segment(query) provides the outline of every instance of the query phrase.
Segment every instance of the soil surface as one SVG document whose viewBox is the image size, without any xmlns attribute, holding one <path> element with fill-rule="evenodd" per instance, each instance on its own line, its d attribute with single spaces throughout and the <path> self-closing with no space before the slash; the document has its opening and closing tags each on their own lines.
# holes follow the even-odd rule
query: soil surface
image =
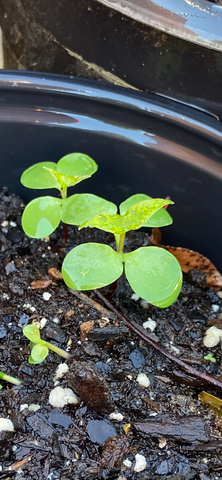
<svg viewBox="0 0 222 480">
<path fill-rule="evenodd" d="M 10 418 L 14 425 L 14 432 L 0 432 L 0 479 L 12 478 L 18 480 L 31 479 L 90 480 L 102 479 L 106 480 L 161 479 L 181 480 L 198 479 L 202 480 L 222 478 L 222 463 L 221 458 L 222 442 L 219 421 L 212 412 L 202 406 L 197 396 L 204 390 L 221 397 L 221 392 L 200 384 L 143 342 L 108 312 L 93 293 L 86 292 L 88 297 L 96 302 L 93 306 L 85 297 L 79 298 L 67 288 L 63 281 L 54 279 L 47 273 L 50 268 L 60 269 L 65 253 L 78 244 L 87 241 L 104 241 L 112 245 L 113 237 L 98 231 L 86 229 L 80 232 L 70 227 L 68 244 L 65 248 L 61 241 L 62 233 L 60 228 L 45 242 L 27 238 L 21 229 L 21 216 L 24 206 L 22 200 L 4 191 L 0 196 L 0 370 L 21 379 L 23 383 L 17 387 L 3 381 L 0 395 L 1 417 Z M 203 346 L 204 332 L 213 324 L 222 325 L 222 300 L 215 291 L 206 289 L 204 274 L 193 271 L 185 278 L 179 299 L 170 307 L 164 310 L 152 306 L 143 301 L 132 298 L 132 291 L 124 278 L 120 279 L 117 290 L 112 300 L 113 304 L 129 318 L 141 326 L 149 317 L 157 323 L 153 334 L 158 342 L 190 364 L 214 376 L 221 374 L 221 349 L 219 345 L 210 351 Z M 22 326 L 33 321 L 45 323 L 40 336 L 61 348 L 70 350 L 69 372 L 56 382 L 55 373 L 59 364 L 65 361 L 52 351 L 41 365 L 28 364 L 29 342 L 23 335 Z M 70 387 L 76 393 L 79 401 L 78 405 L 67 405 L 60 409 L 52 407 L 49 402 L 49 394 L 56 385 L 63 388 Z M 149 234 L 141 231 L 127 235 L 126 251 L 140 246 L 149 245 Z M 31 289 L 31 282 L 41 280 L 53 280 L 47 288 Z M 142 387 L 137 380 L 138 373 L 145 373 L 150 381 L 150 387 Z M 205 361 L 203 357 L 209 353 L 215 357 L 216 363 Z M 141 471 L 137 472 L 138 462 L 136 455 L 142 455 Z M 92 329 L 86 333 L 83 328 Z M 42 296 L 46 292 L 52 296 Z M 122 414 L 117 417 L 113 412 Z"/>
</svg>

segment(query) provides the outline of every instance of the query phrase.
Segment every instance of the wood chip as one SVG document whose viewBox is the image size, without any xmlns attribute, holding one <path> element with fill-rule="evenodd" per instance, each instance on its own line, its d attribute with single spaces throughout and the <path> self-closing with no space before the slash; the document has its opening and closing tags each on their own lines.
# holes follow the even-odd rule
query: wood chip
<svg viewBox="0 0 222 480">
<path fill-rule="evenodd" d="M 87 321 L 89 322 L 85 322 L 80 325 L 80 338 L 81 342 L 84 342 L 87 336 L 87 335 L 92 329 L 94 325 L 94 321 Z"/>
<path fill-rule="evenodd" d="M 47 288 L 52 282 L 52 280 L 39 280 L 37 281 L 33 281 L 31 284 L 31 288 L 32 290 L 39 289 Z"/>
<path fill-rule="evenodd" d="M 63 278 L 62 274 L 57 268 L 53 267 L 48 270 L 48 274 L 52 279 L 57 280 L 63 280 Z"/>
</svg>

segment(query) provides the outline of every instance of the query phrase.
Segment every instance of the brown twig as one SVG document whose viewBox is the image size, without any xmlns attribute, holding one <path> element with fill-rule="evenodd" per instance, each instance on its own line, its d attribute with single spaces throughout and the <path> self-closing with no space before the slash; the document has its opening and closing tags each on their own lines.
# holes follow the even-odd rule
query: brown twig
<svg viewBox="0 0 222 480">
<path fill-rule="evenodd" d="M 196 377 L 200 379 L 207 384 L 216 386 L 217 388 L 222 389 L 222 382 L 218 380 L 210 375 L 200 371 L 197 369 L 187 364 L 183 361 L 159 345 L 153 340 L 143 331 L 140 328 L 138 324 L 138 326 L 133 323 L 128 319 L 120 312 L 103 296 L 99 290 L 94 290 L 94 292 L 105 304 L 120 320 L 124 322 L 124 323 L 129 329 L 135 333 L 143 340 L 171 361 L 178 365 L 187 372 Z"/>
<path fill-rule="evenodd" d="M 69 291 L 84 303 L 90 306 L 99 312 L 100 314 L 109 318 L 112 320 L 116 320 L 116 315 L 113 315 L 110 310 L 108 310 L 102 306 L 102 305 L 81 292 L 70 289 L 69 290 Z"/>
</svg>

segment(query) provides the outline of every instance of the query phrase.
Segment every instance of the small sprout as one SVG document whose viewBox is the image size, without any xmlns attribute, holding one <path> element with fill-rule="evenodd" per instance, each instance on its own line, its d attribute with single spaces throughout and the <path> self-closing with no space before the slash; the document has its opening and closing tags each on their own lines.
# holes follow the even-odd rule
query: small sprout
<svg viewBox="0 0 222 480">
<path fill-rule="evenodd" d="M 101 288 L 114 282 L 121 276 L 124 270 L 130 286 L 137 295 L 148 302 L 161 308 L 169 307 L 177 298 L 182 285 L 182 274 L 180 265 L 174 256 L 166 250 L 158 247 L 142 247 L 130 253 L 123 253 L 125 236 L 128 231 L 150 226 L 162 226 L 172 224 L 172 219 L 164 207 L 174 202 L 169 200 L 153 199 L 145 195 L 140 194 L 132 196 L 119 206 L 120 214 L 103 211 L 83 223 L 79 228 L 94 227 L 114 234 L 116 242 L 116 251 L 107 245 L 92 243 L 81 244 L 70 251 L 63 262 L 62 271 L 64 282 L 71 288 L 75 290 L 89 290 Z"/>
<path fill-rule="evenodd" d="M 35 325 L 28 325 L 23 328 L 23 333 L 30 341 L 31 353 L 29 357 L 29 363 L 34 364 L 38 364 L 44 361 L 47 356 L 49 352 L 49 349 L 66 359 L 67 359 L 71 356 L 67 352 L 46 341 L 42 340 L 40 337 L 40 333 L 39 328 Z"/>
<path fill-rule="evenodd" d="M 19 385 L 22 383 L 20 380 L 14 377 L 8 375 L 0 371 L 0 379 L 8 382 L 13 384 L 14 385 L 18 386 Z"/>
<path fill-rule="evenodd" d="M 68 230 L 66 225 L 80 225 L 99 212 L 104 211 L 116 213 L 116 205 L 92 194 L 77 194 L 67 198 L 67 191 L 68 187 L 73 186 L 85 179 L 89 178 L 97 171 L 98 167 L 94 160 L 88 156 L 81 153 L 72 153 L 60 159 L 58 163 L 48 162 L 43 162 L 36 164 L 25 170 L 21 177 L 21 183 L 26 187 L 36 189 L 48 189 L 54 188 L 60 191 L 61 198 L 57 198 L 50 196 L 39 197 L 31 201 L 26 207 L 23 213 L 22 220 L 22 225 L 23 229 L 28 236 L 35 238 L 44 238 L 49 236 L 59 225 L 61 220 L 63 223 L 63 231 L 64 241 L 67 242 Z"/>
<path fill-rule="evenodd" d="M 215 363 L 216 361 L 215 357 L 213 357 L 213 355 L 209 353 L 210 354 L 205 355 L 204 358 L 204 359 L 212 362 Z"/>
</svg>

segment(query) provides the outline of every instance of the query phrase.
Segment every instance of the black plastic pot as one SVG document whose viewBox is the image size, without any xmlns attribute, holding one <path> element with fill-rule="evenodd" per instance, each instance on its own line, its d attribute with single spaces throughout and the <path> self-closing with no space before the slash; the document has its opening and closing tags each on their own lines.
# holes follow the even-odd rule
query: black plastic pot
<svg viewBox="0 0 222 480">
<path fill-rule="evenodd" d="M 58 0 L 0 0 L 0 23 L 5 37 L 5 67 L 59 73 L 65 73 L 86 78 L 108 81 L 115 84 L 129 86 L 148 92 L 157 93 L 199 106 L 217 114 L 222 118 L 222 6 L 203 0 Z"/>
<path fill-rule="evenodd" d="M 0 76 L 0 187 L 8 186 L 10 191 L 21 195 L 26 201 L 40 195 L 40 191 L 34 191 L 23 188 L 18 181 L 22 171 L 30 165 L 42 161 L 56 161 L 65 154 L 76 151 L 84 152 L 96 160 L 99 166 L 98 172 L 90 179 L 78 185 L 75 191 L 92 192 L 118 203 L 134 193 L 146 193 L 158 198 L 169 196 L 176 202 L 170 211 L 174 219 L 174 225 L 164 229 L 164 242 L 197 250 L 211 258 L 218 268 L 222 269 L 221 247 L 222 243 L 222 123 L 212 116 L 196 109 L 184 106 L 164 98 L 137 93 L 117 87 L 110 87 L 90 81 L 83 81 L 61 76 L 3 71 Z"/>
</svg>

